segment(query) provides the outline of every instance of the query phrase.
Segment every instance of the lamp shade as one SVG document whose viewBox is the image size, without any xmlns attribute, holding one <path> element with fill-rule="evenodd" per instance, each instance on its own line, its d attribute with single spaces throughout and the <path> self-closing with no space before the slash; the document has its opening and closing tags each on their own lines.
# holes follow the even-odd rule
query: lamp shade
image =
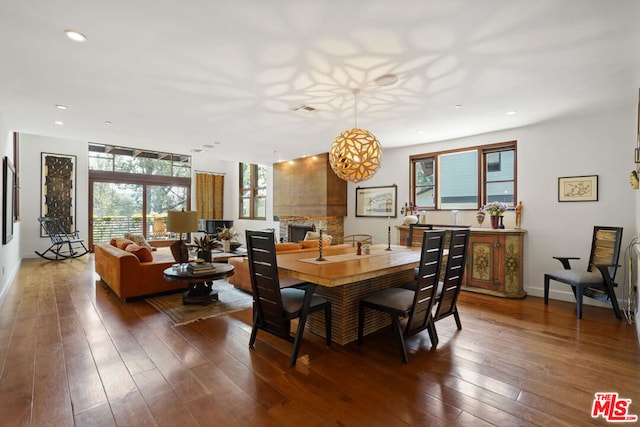
<svg viewBox="0 0 640 427">
<path fill-rule="evenodd" d="M 187 233 L 194 232 L 198 231 L 197 211 L 169 211 L 167 218 L 167 231 L 171 232 L 180 233 Z"/>
<path fill-rule="evenodd" d="M 344 132 L 335 138 L 330 150 L 329 157 L 330 165 L 337 176 L 344 180 L 356 183 L 371 178 L 380 167 L 382 156 L 382 149 L 380 144 L 376 137 L 366 130 L 358 128 L 354 128 Z"/>
</svg>

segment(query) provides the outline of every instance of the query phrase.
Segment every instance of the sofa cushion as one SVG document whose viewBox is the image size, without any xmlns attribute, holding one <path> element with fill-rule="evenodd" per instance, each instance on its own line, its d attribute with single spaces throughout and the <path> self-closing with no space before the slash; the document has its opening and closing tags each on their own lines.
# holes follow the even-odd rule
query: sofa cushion
<svg viewBox="0 0 640 427">
<path fill-rule="evenodd" d="M 134 243 L 132 240 L 123 238 L 113 238 L 109 241 L 111 245 L 123 250 L 125 250 L 128 245 Z"/>
<path fill-rule="evenodd" d="M 275 248 L 276 252 L 281 252 L 285 251 L 298 250 L 302 248 L 301 244 L 292 242 L 287 242 L 289 243 L 276 243 Z"/>
<path fill-rule="evenodd" d="M 319 232 L 315 231 L 307 231 L 305 235 L 305 237 L 304 241 L 308 241 L 315 240 L 315 241 L 319 240 L 320 234 Z M 323 242 L 327 240 L 329 241 L 329 245 L 332 240 L 332 236 L 327 234 L 323 234 Z"/>
<path fill-rule="evenodd" d="M 150 251 L 145 247 L 139 245 L 135 243 L 131 243 L 126 247 L 126 251 L 133 254 L 138 258 L 140 262 L 149 262 L 153 261 L 153 257 Z"/>
<path fill-rule="evenodd" d="M 125 233 L 123 238 L 131 240 L 134 243 L 140 246 L 146 247 L 149 251 L 151 251 L 155 250 L 147 241 L 142 234 Z"/>
<path fill-rule="evenodd" d="M 319 246 L 319 240 L 305 240 L 300 242 L 300 246 L 301 245 L 303 249 L 314 248 L 318 248 Z M 323 247 L 326 247 L 330 245 L 331 241 L 332 240 L 327 240 L 323 239 Z"/>
</svg>

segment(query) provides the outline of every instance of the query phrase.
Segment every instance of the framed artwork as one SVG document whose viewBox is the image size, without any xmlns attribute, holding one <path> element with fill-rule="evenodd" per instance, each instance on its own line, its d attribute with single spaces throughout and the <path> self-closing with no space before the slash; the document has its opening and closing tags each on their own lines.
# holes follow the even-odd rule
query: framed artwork
<svg viewBox="0 0 640 427">
<path fill-rule="evenodd" d="M 561 202 L 584 201 L 598 201 L 598 175 L 563 177 L 558 178 L 558 201 Z"/>
<path fill-rule="evenodd" d="M 397 218 L 397 184 L 390 186 L 368 187 L 365 188 L 361 187 L 356 188 L 356 217 L 388 217 Z"/>
<path fill-rule="evenodd" d="M 76 155 L 70 155 L 44 153 L 41 154 L 41 179 L 42 183 L 41 206 L 41 216 L 58 218 L 61 225 L 64 230 L 72 234 L 76 229 Z M 41 237 L 48 237 L 42 229 L 41 230 Z"/>
<path fill-rule="evenodd" d="M 13 237 L 15 189 L 15 169 L 7 156 L 5 156 L 3 163 L 3 244 L 7 244 Z"/>
</svg>

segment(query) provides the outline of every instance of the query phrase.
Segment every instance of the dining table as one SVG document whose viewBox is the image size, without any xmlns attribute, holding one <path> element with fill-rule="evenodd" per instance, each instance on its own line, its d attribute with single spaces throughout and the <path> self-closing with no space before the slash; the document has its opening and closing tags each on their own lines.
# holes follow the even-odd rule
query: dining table
<svg viewBox="0 0 640 427">
<path fill-rule="evenodd" d="M 297 252 L 277 254 L 278 271 L 282 275 L 316 284 L 315 293 L 327 299 L 332 303 L 332 341 L 342 346 L 357 340 L 358 303 L 361 298 L 373 292 L 412 281 L 414 277 L 414 268 L 419 265 L 421 248 L 380 244 L 372 245 L 368 254 L 362 252 L 358 255 L 357 248 L 347 244 L 324 247 L 321 258 L 319 252 Z M 364 333 L 369 334 L 390 324 L 388 315 L 378 312 L 366 312 L 367 318 Z M 307 323 L 311 332 L 323 336 L 325 329 L 323 316 L 310 316 Z"/>
</svg>

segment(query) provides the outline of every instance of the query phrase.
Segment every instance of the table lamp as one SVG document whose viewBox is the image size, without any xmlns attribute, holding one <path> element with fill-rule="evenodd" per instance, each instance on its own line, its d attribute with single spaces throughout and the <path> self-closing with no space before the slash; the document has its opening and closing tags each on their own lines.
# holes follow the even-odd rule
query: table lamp
<svg viewBox="0 0 640 427">
<path fill-rule="evenodd" d="M 187 246 L 182 239 L 182 233 L 198 232 L 197 211 L 182 211 L 168 211 L 166 231 L 177 233 L 179 233 L 179 239 L 170 246 L 171 251 L 174 258 L 178 263 L 187 263 L 189 258 Z"/>
</svg>

